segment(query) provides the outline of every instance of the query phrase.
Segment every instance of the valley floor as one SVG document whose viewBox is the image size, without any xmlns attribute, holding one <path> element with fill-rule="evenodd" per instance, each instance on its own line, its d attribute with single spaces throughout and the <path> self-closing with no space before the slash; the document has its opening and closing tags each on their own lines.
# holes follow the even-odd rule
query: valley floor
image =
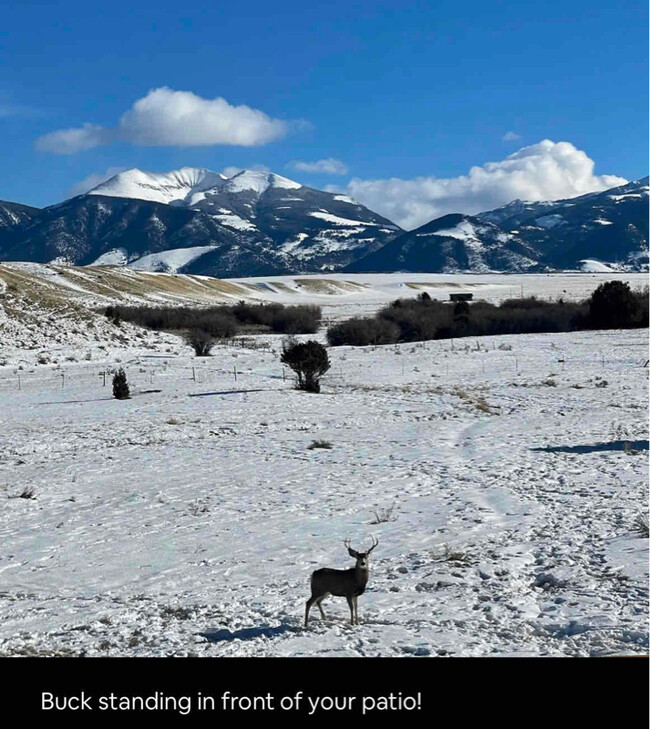
<svg viewBox="0 0 650 729">
<path fill-rule="evenodd" d="M 586 656 L 648 653 L 648 538 L 639 532 L 639 517 L 647 514 L 647 330 L 491 337 L 477 340 L 329 350 L 332 363 L 319 396 L 297 392 L 279 362 L 281 337 L 262 337 L 238 347 L 219 347 L 211 358 L 195 359 L 170 336 L 161 345 L 108 351 L 103 359 L 33 367 L 0 366 L 0 655 L 177 656 Z M 349 537 L 357 549 L 378 537 L 368 590 L 359 600 L 360 627 L 350 627 L 345 599 L 326 600 L 326 623 L 313 610 L 308 630 L 302 627 L 310 573 L 319 566 L 352 567 L 342 542 Z M 125 367 L 134 397 L 116 401 L 100 373 L 119 364 Z M 329 441 L 331 448 L 310 447 L 316 441 Z"/>
</svg>

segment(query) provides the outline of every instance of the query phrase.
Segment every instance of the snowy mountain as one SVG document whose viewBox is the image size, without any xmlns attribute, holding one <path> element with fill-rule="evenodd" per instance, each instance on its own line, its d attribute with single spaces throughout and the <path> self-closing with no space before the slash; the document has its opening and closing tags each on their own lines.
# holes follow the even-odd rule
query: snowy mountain
<svg viewBox="0 0 650 729">
<path fill-rule="evenodd" d="M 593 193 L 572 199 L 540 203 L 524 203 L 519 210 L 510 209 L 510 215 L 501 218 L 500 226 L 518 236 L 540 251 L 543 263 L 548 267 L 560 269 L 579 269 L 585 259 L 609 263 L 615 268 L 626 268 L 634 270 L 648 269 L 648 177 L 599 193 Z M 484 220 L 493 218 L 500 211 L 494 211 L 477 216 Z"/>
<path fill-rule="evenodd" d="M 0 251 L 0 260 L 24 260 L 85 265 L 136 265 L 144 257 L 160 256 L 152 260 L 150 270 L 175 270 L 174 261 L 179 259 L 178 249 L 194 253 L 183 261 L 184 266 L 200 255 L 217 251 L 230 263 L 231 271 L 224 265 L 224 273 L 239 274 L 243 271 L 277 271 L 273 261 L 267 260 L 263 252 L 252 246 L 246 246 L 235 234 L 204 214 L 155 202 L 85 195 L 45 209 L 33 220 L 10 231 L 12 244 Z M 238 269 L 239 258 L 246 258 L 245 268 Z"/>
<path fill-rule="evenodd" d="M 573 199 L 539 202 L 516 200 L 499 208 L 472 216 L 452 214 L 436 219 L 413 231 L 404 233 L 379 250 L 351 264 L 346 270 L 351 272 L 392 271 L 448 272 L 463 271 L 485 272 L 490 271 L 577 270 L 601 271 L 622 270 L 639 271 L 648 269 L 648 178 L 599 193 L 590 193 Z"/>
<path fill-rule="evenodd" d="M 40 209 L 12 202 L 0 201 L 0 230 L 11 228 L 22 223 L 29 222 L 39 214 Z"/>
<path fill-rule="evenodd" d="M 315 271 L 338 268 L 380 247 L 400 232 L 399 227 L 348 197 L 310 188 L 274 173 L 249 170 L 243 170 L 229 178 L 209 170 L 186 168 L 165 174 L 155 174 L 132 170 L 121 173 L 90 191 L 89 195 L 97 195 L 146 199 L 201 212 L 246 241 L 256 241 L 267 255 L 277 258 L 277 267 L 289 270 Z M 191 272 L 197 273 L 206 261 L 197 261 Z"/>
<path fill-rule="evenodd" d="M 477 272 L 500 271 L 526 271 L 535 268 L 539 257 L 536 250 L 515 235 L 505 231 L 495 224 L 471 216 L 451 214 L 432 221 L 417 229 L 403 234 L 378 251 L 349 266 L 346 270 L 351 272 L 372 271 L 452 272 L 469 271 Z"/>
<path fill-rule="evenodd" d="M 166 173 L 154 173 L 142 171 L 136 168 L 121 172 L 92 189 L 88 194 L 135 199 L 168 204 L 181 204 L 191 202 L 193 198 L 212 188 L 227 179 L 224 175 L 212 172 L 206 169 L 184 167 L 179 170 Z"/>
<path fill-rule="evenodd" d="M 134 169 L 117 174 L 88 193 L 42 210 L 14 203 L 0 202 L 0 261 L 23 260 L 90 265 L 125 265 L 135 269 L 200 274 L 224 277 L 310 273 L 333 271 L 520 271 L 565 269 L 648 270 L 648 178 L 602 192 L 565 200 L 532 202 L 519 200 L 474 216 L 446 215 L 409 233 L 347 196 L 313 189 L 271 172 L 244 170 L 230 177 L 206 169 L 185 167 L 168 173 L 152 173 Z"/>
<path fill-rule="evenodd" d="M 229 178 L 205 169 L 185 167 L 169 173 L 149 173 L 134 169 L 119 173 L 87 193 L 41 211 L 15 224 L 0 240 L 0 260 L 58 261 L 83 265 L 98 264 L 125 265 L 142 270 L 175 271 L 218 276 L 243 276 L 335 270 L 377 249 L 400 233 L 399 227 L 348 197 L 310 188 L 273 173 L 244 170 Z"/>
</svg>

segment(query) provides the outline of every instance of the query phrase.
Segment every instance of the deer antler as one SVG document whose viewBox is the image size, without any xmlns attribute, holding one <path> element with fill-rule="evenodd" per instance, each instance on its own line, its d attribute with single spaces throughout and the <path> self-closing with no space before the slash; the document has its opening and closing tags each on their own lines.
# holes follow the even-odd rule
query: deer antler
<svg viewBox="0 0 650 729">
<path fill-rule="evenodd" d="M 368 554 L 379 544 L 379 540 L 377 538 L 376 540 L 374 536 L 372 538 L 373 542 L 372 546 L 367 550 L 366 554 Z"/>
</svg>

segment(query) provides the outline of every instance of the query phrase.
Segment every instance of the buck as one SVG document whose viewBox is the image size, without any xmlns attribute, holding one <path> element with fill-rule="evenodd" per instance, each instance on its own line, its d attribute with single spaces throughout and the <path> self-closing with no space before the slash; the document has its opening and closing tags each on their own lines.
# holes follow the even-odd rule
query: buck
<svg viewBox="0 0 650 729">
<path fill-rule="evenodd" d="M 350 541 L 345 539 L 344 544 L 350 556 L 356 560 L 356 564 L 353 568 L 342 570 L 327 568 L 322 568 L 313 572 L 311 578 L 311 596 L 306 604 L 305 622 L 307 628 L 310 609 L 315 602 L 318 607 L 322 618 L 326 618 L 321 603 L 329 595 L 346 597 L 351 615 L 351 624 L 359 624 L 357 602 L 358 596 L 364 593 L 369 577 L 369 555 L 379 542 L 373 538 L 373 545 L 365 552 L 357 552 L 350 547 Z"/>
</svg>

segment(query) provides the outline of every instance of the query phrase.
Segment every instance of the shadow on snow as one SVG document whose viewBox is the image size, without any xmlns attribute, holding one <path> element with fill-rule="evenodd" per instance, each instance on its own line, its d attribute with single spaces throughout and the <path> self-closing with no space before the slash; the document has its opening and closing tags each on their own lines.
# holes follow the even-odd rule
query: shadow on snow
<svg viewBox="0 0 650 729">
<path fill-rule="evenodd" d="M 232 631 L 228 629 L 217 629 L 205 631 L 199 634 L 211 642 L 227 642 L 235 640 L 250 640 L 262 637 L 269 638 L 273 638 L 286 633 L 292 633 L 299 632 L 299 628 L 288 624 L 282 624 L 276 627 L 266 626 L 243 628 L 238 630 Z"/>
<path fill-rule="evenodd" d="M 530 450 L 557 453 L 575 453 L 582 454 L 598 452 L 617 451 L 633 450 L 638 451 L 645 451 L 649 450 L 649 440 L 643 440 L 631 441 L 629 440 L 620 440 L 588 445 L 562 446 L 552 446 L 533 448 Z"/>
</svg>

